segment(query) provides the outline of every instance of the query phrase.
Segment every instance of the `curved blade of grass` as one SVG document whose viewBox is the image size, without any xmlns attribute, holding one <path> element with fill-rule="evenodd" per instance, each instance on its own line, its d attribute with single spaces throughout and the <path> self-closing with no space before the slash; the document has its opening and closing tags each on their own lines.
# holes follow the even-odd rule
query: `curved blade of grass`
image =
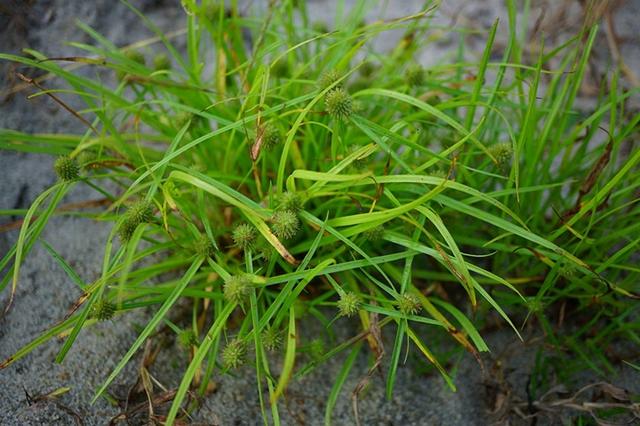
<svg viewBox="0 0 640 426">
<path fill-rule="evenodd" d="M 185 273 L 181 280 L 172 290 L 162 305 L 145 327 L 131 347 L 93 397 L 90 403 L 94 403 L 97 399 L 107 388 L 118 375 L 125 366 L 148 337 L 152 334 L 156 327 L 180 296 L 182 292 L 186 287 L 200 267 L 203 261 L 203 258 L 197 258 Z"/>
</svg>

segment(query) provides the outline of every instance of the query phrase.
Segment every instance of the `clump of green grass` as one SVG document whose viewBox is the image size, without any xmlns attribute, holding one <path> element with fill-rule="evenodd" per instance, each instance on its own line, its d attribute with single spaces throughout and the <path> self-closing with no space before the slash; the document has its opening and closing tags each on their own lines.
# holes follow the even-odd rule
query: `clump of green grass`
<svg viewBox="0 0 640 426">
<path fill-rule="evenodd" d="M 361 26 L 367 3 L 361 0 L 332 32 L 313 30 L 303 1 L 268 8 L 264 17 L 242 17 L 234 1 L 228 11 L 209 1 L 185 1 L 187 50 L 182 55 L 166 36 L 133 7 L 162 43 L 140 50 L 120 49 L 84 25 L 94 44 L 73 44 L 88 57 L 82 62 L 113 73 L 112 85 L 76 74 L 39 51 L 25 50 L 25 57 L 0 53 L 0 58 L 49 73 L 48 85 L 67 85 L 88 107 L 76 117 L 91 121 L 84 135 L 44 135 L 2 130 L 0 148 L 57 155 L 56 171 L 61 180 L 42 194 L 26 212 L 16 246 L 1 259 L 0 268 L 7 271 L 0 285 L 12 298 L 20 279 L 20 266 L 71 188 L 87 184 L 105 196 L 111 205 L 93 218 L 113 222 L 99 279 L 80 284 L 86 295 L 73 313 L 0 365 L 3 369 L 58 334 L 67 337 L 56 361 L 61 362 L 81 330 L 93 318 L 114 320 L 133 307 L 152 307 L 152 317 L 94 397 L 99 398 L 160 324 L 168 323 L 182 346 L 194 349 L 166 420 L 170 425 L 178 415 L 198 370 L 201 378 L 196 392 L 203 394 L 212 376 L 237 368 L 254 368 L 263 415 L 279 423 L 278 402 L 289 382 L 342 352 L 351 351 L 328 397 L 327 420 L 359 353 L 367 348 L 358 341 L 299 343 L 296 313 L 310 309 L 327 324 L 371 330 L 374 315 L 380 328 L 392 326 L 396 339 L 388 350 L 387 395 L 392 395 L 403 349 L 409 344 L 440 372 L 450 388 L 456 389 L 434 348 L 423 337 L 425 332 L 443 333 L 473 355 L 488 350 L 480 329 L 488 316 L 496 314 L 518 334 L 510 315 L 536 321 L 551 343 L 603 374 L 613 368 L 602 348 L 621 337 L 637 342 L 638 223 L 639 151 L 632 141 L 640 118 L 625 109 L 625 101 L 639 90 L 622 91 L 616 74 L 604 84 L 597 108 L 587 114 L 573 108 L 598 27 L 587 28 L 557 49 L 541 49 L 537 57 L 525 58 L 516 30 L 514 3 L 508 1 L 510 37 L 500 60 L 491 60 L 498 23 L 489 30 L 485 52 L 477 62 L 452 61 L 425 70 L 414 61 L 431 30 L 430 8 L 415 15 Z M 386 55 L 370 53 L 374 37 L 389 30 L 405 31 L 401 43 Z M 179 299 L 189 300 L 195 322 L 184 330 L 166 318 Z M 563 333 L 552 324 L 560 309 L 583 326 L 576 333 Z M 47 245 L 73 279 L 72 268 Z M 310 362 L 300 365 L 300 351 L 312 354 Z M 251 31 L 253 44 L 247 47 L 242 31 Z M 272 370 L 274 356 L 282 360 L 280 372 Z M 140 266 L 140 259 L 154 257 L 152 266 Z M 180 279 L 166 279 L 167 272 L 180 272 Z M 605 140 L 597 137 L 606 128 Z"/>
</svg>

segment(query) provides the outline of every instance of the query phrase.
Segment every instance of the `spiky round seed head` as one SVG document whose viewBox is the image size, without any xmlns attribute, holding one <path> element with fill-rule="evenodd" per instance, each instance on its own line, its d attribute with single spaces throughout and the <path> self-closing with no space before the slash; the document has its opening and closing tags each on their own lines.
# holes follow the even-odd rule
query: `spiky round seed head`
<svg viewBox="0 0 640 426">
<path fill-rule="evenodd" d="M 79 173 L 80 169 L 76 161 L 72 158 L 68 156 L 61 156 L 54 162 L 54 169 L 58 177 L 61 181 L 70 182 L 75 180 L 79 178 Z"/>
<path fill-rule="evenodd" d="M 355 293 L 351 292 L 341 294 L 337 304 L 340 316 L 345 316 L 350 317 L 357 313 L 361 304 L 361 300 L 360 296 Z"/>
<path fill-rule="evenodd" d="M 155 70 L 158 71 L 163 70 L 167 70 L 171 69 L 171 61 L 167 54 L 163 53 L 160 53 L 153 58 L 153 65 Z"/>
<path fill-rule="evenodd" d="M 271 219 L 273 232 L 280 239 L 289 239 L 295 236 L 299 230 L 300 226 L 299 220 L 295 212 L 290 210 L 281 210 L 274 213 Z"/>
<path fill-rule="evenodd" d="M 367 241 L 369 241 L 373 242 L 382 240 L 384 236 L 384 227 L 383 225 L 379 225 L 377 226 L 369 229 L 364 232 L 364 236 Z"/>
<path fill-rule="evenodd" d="M 368 164 L 367 159 L 366 157 L 362 158 L 356 157 L 357 158 L 353 160 L 351 164 L 354 168 L 358 170 L 362 170 L 366 168 Z M 353 154 L 361 148 L 361 146 L 356 145 L 352 145 L 349 149 L 349 155 Z"/>
<path fill-rule="evenodd" d="M 274 125 L 268 122 L 264 127 L 262 131 L 262 145 L 265 149 L 270 150 L 274 148 L 281 143 L 283 139 L 282 134 L 278 128 Z"/>
<path fill-rule="evenodd" d="M 186 329 L 181 331 L 178 335 L 178 342 L 183 348 L 188 349 L 194 346 L 198 346 L 199 344 L 198 338 L 195 333 L 192 329 Z"/>
<path fill-rule="evenodd" d="M 112 319 L 112 318 L 117 310 L 117 308 L 115 304 L 107 300 L 101 299 L 94 303 L 91 309 L 90 316 L 100 321 L 106 321 Z"/>
<path fill-rule="evenodd" d="M 511 144 L 507 143 L 499 143 L 492 145 L 489 149 L 489 151 L 496 160 L 496 167 L 502 172 L 506 172 L 510 169 L 513 154 L 513 150 Z"/>
<path fill-rule="evenodd" d="M 242 340 L 238 339 L 234 339 L 226 345 L 222 352 L 222 358 L 223 366 L 228 369 L 235 369 L 239 367 L 245 363 L 246 359 L 246 345 Z"/>
<path fill-rule="evenodd" d="M 264 347 L 268 351 L 273 352 L 280 348 L 282 341 L 282 337 L 280 332 L 276 329 L 272 327 L 264 329 L 261 335 L 261 339 Z"/>
<path fill-rule="evenodd" d="M 317 33 L 321 33 L 321 34 L 329 32 L 329 28 L 325 22 L 323 21 L 316 21 L 312 23 L 312 30 Z"/>
<path fill-rule="evenodd" d="M 317 360 L 321 358 L 325 353 L 325 345 L 324 341 L 320 338 L 315 338 L 310 342 L 309 347 L 309 353 L 312 359 Z"/>
<path fill-rule="evenodd" d="M 235 227 L 232 233 L 232 236 L 235 246 L 245 251 L 252 250 L 255 245 L 257 234 L 255 228 L 249 224 L 245 223 L 239 225 Z"/>
<path fill-rule="evenodd" d="M 322 73 L 318 81 L 318 87 L 321 91 L 326 89 L 337 81 L 342 77 L 342 74 L 335 70 L 329 70 Z M 335 90 L 342 87 L 342 83 L 338 83 L 338 84 L 330 90 Z"/>
<path fill-rule="evenodd" d="M 262 257 L 265 262 L 269 262 L 273 257 L 276 252 L 275 251 L 271 245 L 264 245 L 259 249 L 259 253 Z"/>
<path fill-rule="evenodd" d="M 414 315 L 421 310 L 421 304 L 419 298 L 412 294 L 406 293 L 401 295 L 397 302 L 399 310 L 406 315 Z"/>
<path fill-rule="evenodd" d="M 325 99 L 325 106 L 328 113 L 335 118 L 341 120 L 346 120 L 353 114 L 353 103 L 351 98 L 347 91 L 341 88 L 338 88 L 326 94 Z"/>
<path fill-rule="evenodd" d="M 143 54 L 139 51 L 135 50 L 127 50 L 125 53 L 125 57 L 130 60 L 135 62 L 141 65 L 145 65 L 145 58 Z"/>
<path fill-rule="evenodd" d="M 213 258 L 216 251 L 216 247 L 213 241 L 206 234 L 202 234 L 196 242 L 195 248 L 197 254 L 203 257 L 208 258 Z"/>
<path fill-rule="evenodd" d="M 233 275 L 226 280 L 223 287 L 223 292 L 224 296 L 227 301 L 241 305 L 248 299 L 251 287 L 251 282 L 248 276 L 244 275 Z"/>
<path fill-rule="evenodd" d="M 125 217 L 123 221 L 119 224 L 118 232 L 119 236 L 122 241 L 128 241 L 131 237 L 140 223 L 132 218 Z"/>
<path fill-rule="evenodd" d="M 419 64 L 415 64 L 406 69 L 405 75 L 406 83 L 411 87 L 420 86 L 424 83 L 425 77 L 425 71 L 423 67 Z"/>
<path fill-rule="evenodd" d="M 125 214 L 125 216 L 138 224 L 151 222 L 153 215 L 153 209 L 151 203 L 145 200 L 141 200 L 131 205 Z"/>
<path fill-rule="evenodd" d="M 277 210 L 289 210 L 295 212 L 299 212 L 302 208 L 302 200 L 301 195 L 295 192 L 287 191 L 278 196 L 278 203 Z"/>
</svg>

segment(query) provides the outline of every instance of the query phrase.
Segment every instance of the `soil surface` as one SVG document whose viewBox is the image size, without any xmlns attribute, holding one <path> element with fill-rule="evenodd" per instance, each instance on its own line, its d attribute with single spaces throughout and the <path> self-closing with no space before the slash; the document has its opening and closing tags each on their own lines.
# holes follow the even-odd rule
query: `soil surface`
<svg viewBox="0 0 640 426">
<path fill-rule="evenodd" d="M 83 330 L 62 365 L 53 361 L 63 342 L 53 339 L 0 373 L 0 425 L 102 425 L 129 408 L 129 424 L 146 424 L 148 409 L 132 410 L 140 400 L 132 392 L 128 408 L 114 403 L 125 400 L 137 379 L 142 353 L 124 370 L 110 390 L 113 402 L 102 398 L 91 406 L 92 395 L 129 347 L 150 313 L 139 311 Z M 393 399 L 384 397 L 385 382 L 377 372 L 357 401 L 362 425 L 484 425 L 510 418 L 511 424 L 531 424 L 513 413 L 517 403 L 523 413 L 527 412 L 527 385 L 536 354 L 536 335 L 524 333 L 527 343 L 520 342 L 512 331 L 498 328 L 486 337 L 492 352 L 483 358 L 485 372 L 470 354 L 457 355 L 451 364 L 458 392 L 451 392 L 442 379 L 410 356 L 408 365 L 400 369 Z M 0 3 L 0 52 L 18 52 L 27 46 L 51 57 L 79 54 L 64 41 L 91 42 L 89 37 L 76 24 L 76 20 L 91 26 L 117 45 L 126 45 L 153 36 L 125 5 L 114 0 L 10 0 Z M 24 263 L 12 310 L 0 320 L 0 361 L 5 359 L 64 317 L 81 293 L 43 246 L 37 244 Z M 76 119 L 44 96 L 26 100 L 31 88 L 9 95 L 4 91 L 16 84 L 14 66 L 5 62 L 0 63 L 0 127 L 29 132 L 81 132 L 85 130 Z M 110 225 L 69 216 L 53 218 L 42 235 L 88 282 L 97 278 Z M 607 37 L 605 21 L 596 45 L 596 61 L 582 91 L 586 107 L 598 76 L 607 71 L 617 56 L 625 59 L 629 70 L 624 83 L 632 86 L 640 71 L 640 44 L 638 40 L 640 1 L 623 2 L 613 13 L 614 44 Z M 207 397 L 193 417 L 194 424 L 262 424 L 253 373 L 246 368 L 234 376 L 214 377 L 216 390 Z M 44 190 L 55 182 L 51 156 L 0 151 L 0 209 L 26 208 Z M 283 424 L 323 425 L 325 402 L 345 357 L 339 356 L 317 371 L 293 383 L 281 407 Z M 507 20 L 502 0 L 469 1 L 445 1 L 435 18 L 440 25 L 473 27 L 480 31 L 467 39 L 477 56 L 481 54 L 487 30 L 498 16 L 501 22 L 497 46 L 505 40 Z M 558 26 L 570 31 L 582 23 L 582 10 L 577 2 L 535 2 L 530 19 L 539 34 L 557 33 Z M 167 390 L 176 387 L 187 361 L 186 354 L 171 342 L 160 353 L 150 372 Z M 176 0 L 140 0 L 131 2 L 167 33 L 183 25 L 183 11 Z M 361 355 L 336 405 L 333 422 L 337 425 L 355 424 L 352 391 L 365 376 L 374 358 Z M 447 62 L 456 50 L 457 38 L 446 33 L 428 46 L 420 59 L 426 64 Z M 418 11 L 423 1 L 390 0 L 385 8 L 374 6 L 367 19 L 398 17 Z M 640 393 L 640 376 L 629 367 L 620 366 L 620 375 L 608 379 L 636 394 Z M 334 1 L 310 1 L 313 19 L 333 22 Z M 78 186 L 64 202 L 84 201 L 101 197 L 89 188 Z M 0 256 L 8 251 L 17 238 L 17 231 L 0 232 Z M 311 336 L 324 331 L 312 318 L 301 321 L 302 335 Z M 401 34 L 392 34 L 378 40 L 381 52 L 393 46 Z M 560 414 L 542 419 L 538 424 L 560 424 Z M 45 395 L 62 388 L 69 388 L 60 397 L 48 399 Z M 382 336 L 388 349 L 393 346 L 392 334 Z M 586 373 L 582 385 L 601 379 Z M 5 307 L 8 291 L 0 295 L 0 306 Z M 260 9 L 265 2 L 255 1 L 249 6 Z M 19 219 L 2 217 L 0 224 Z M 351 334 L 345 327 L 343 339 Z M 80 72 L 92 73 L 88 67 Z"/>
</svg>

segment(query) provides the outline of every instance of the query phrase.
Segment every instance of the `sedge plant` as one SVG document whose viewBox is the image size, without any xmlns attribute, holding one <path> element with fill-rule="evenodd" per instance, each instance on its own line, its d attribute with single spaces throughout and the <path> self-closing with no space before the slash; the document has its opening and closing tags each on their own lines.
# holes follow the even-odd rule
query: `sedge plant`
<svg viewBox="0 0 640 426">
<path fill-rule="evenodd" d="M 4 369 L 55 336 L 66 336 L 56 360 L 62 362 L 81 330 L 97 321 L 114 320 L 131 309 L 150 308 L 151 318 L 94 395 L 99 398 L 160 325 L 170 323 L 180 345 L 193 351 L 165 421 L 170 424 L 194 406 L 186 404 L 188 391 L 204 394 L 212 377 L 241 368 L 254 368 L 257 376 L 256 394 L 265 418 L 279 424 L 279 402 L 289 383 L 343 352 L 349 355 L 328 396 L 326 423 L 358 356 L 376 343 L 366 338 L 373 326 L 394 332 L 388 347 L 387 394 L 391 397 L 403 350 L 409 346 L 434 366 L 453 390 L 454 382 L 424 333 L 441 334 L 475 356 L 489 349 L 481 334 L 488 317 L 497 316 L 519 336 L 518 319 L 536 323 L 559 352 L 576 354 L 587 366 L 603 374 L 614 369 L 602 348 L 620 338 L 638 344 L 638 272 L 640 152 L 637 148 L 638 115 L 625 107 L 638 90 L 623 90 L 618 73 L 602 82 L 596 108 L 585 112 L 574 107 L 599 27 L 589 26 L 560 46 L 524 55 L 525 22 L 516 27 L 516 4 L 508 0 L 507 43 L 496 58 L 497 21 L 486 35 L 486 49 L 474 60 L 464 54 L 466 32 L 457 33 L 461 47 L 440 64 L 426 69 L 416 61 L 424 40 L 438 28 L 430 19 L 437 7 L 430 4 L 414 15 L 362 25 L 369 1 L 360 1 L 339 20 L 334 31 L 312 24 L 304 1 L 273 2 L 256 16 L 242 15 L 235 0 L 225 9 L 212 0 L 184 0 L 185 52 L 134 7 L 128 5 L 157 36 L 157 41 L 134 47 L 119 47 L 81 23 L 92 44 L 72 43 L 82 54 L 81 66 L 97 68 L 112 79 L 91 80 L 59 60 L 47 60 L 46 52 L 25 49 L 23 56 L 0 54 L 0 59 L 46 73 L 35 92 L 45 96 L 44 87 L 63 87 L 87 106 L 73 114 L 88 125 L 84 134 L 30 134 L 8 129 L 0 131 L 0 148 L 55 155 L 57 182 L 20 213 L 24 218 L 15 246 L 2 257 L 0 290 L 8 294 L 8 311 L 20 279 L 20 268 L 52 216 L 67 214 L 61 207 L 66 194 L 78 185 L 89 185 L 109 201 L 106 209 L 86 215 L 87 219 L 112 223 L 99 279 L 81 285 L 83 294 L 72 313 L 1 364 Z M 363 338 L 330 343 L 301 341 L 299 311 L 309 312 L 327 328 L 352 326 Z M 183 329 L 170 322 L 168 316 L 179 301 L 188 306 L 195 321 Z M 405 34 L 395 48 L 385 53 L 374 50 L 374 39 L 392 30 Z M 581 326 L 566 334 L 553 324 L 560 307 Z M 54 256 L 68 272 L 73 270 L 60 256 Z M 152 265 L 139 262 L 153 255 Z"/>
</svg>

